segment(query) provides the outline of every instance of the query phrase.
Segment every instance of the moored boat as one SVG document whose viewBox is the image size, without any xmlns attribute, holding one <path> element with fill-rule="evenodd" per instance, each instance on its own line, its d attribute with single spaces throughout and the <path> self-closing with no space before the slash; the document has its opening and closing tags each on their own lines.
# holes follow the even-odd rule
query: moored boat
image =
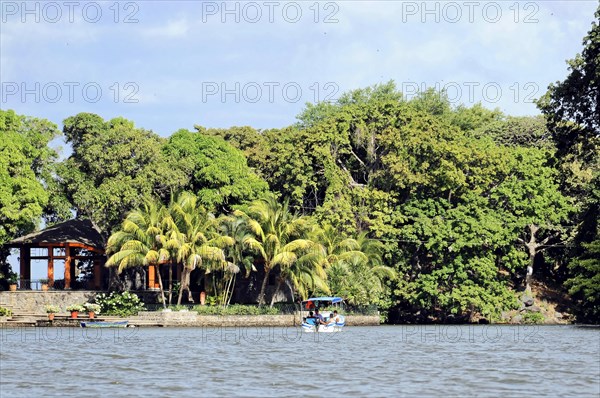
<svg viewBox="0 0 600 398">
<path fill-rule="evenodd" d="M 86 328 L 118 328 L 127 327 L 128 325 L 128 321 L 111 321 L 113 322 L 107 321 L 87 321 L 85 322 L 81 322 L 81 327 Z"/>
</svg>

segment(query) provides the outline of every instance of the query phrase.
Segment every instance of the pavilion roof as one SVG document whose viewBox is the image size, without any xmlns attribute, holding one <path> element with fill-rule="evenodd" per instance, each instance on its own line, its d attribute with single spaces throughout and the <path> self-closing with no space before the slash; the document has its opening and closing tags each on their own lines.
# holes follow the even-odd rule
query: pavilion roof
<svg viewBox="0 0 600 398">
<path fill-rule="evenodd" d="M 105 240 L 98 228 L 89 220 L 83 220 L 74 219 L 54 225 L 45 229 L 15 239 L 6 243 L 6 246 L 13 247 L 18 247 L 26 245 L 33 246 L 37 245 L 44 246 L 51 244 L 63 245 L 67 243 L 75 243 L 87 246 L 93 249 L 104 251 L 105 247 Z"/>
</svg>

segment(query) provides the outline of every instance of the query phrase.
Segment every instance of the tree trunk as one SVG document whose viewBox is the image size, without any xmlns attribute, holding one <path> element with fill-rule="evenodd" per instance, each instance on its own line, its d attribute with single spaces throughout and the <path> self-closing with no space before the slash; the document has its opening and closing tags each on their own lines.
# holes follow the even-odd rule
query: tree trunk
<svg viewBox="0 0 600 398">
<path fill-rule="evenodd" d="M 235 286 L 235 282 L 236 276 L 238 274 L 233 274 L 232 278 L 231 289 L 227 303 L 227 305 L 229 305 L 232 297 L 233 295 L 234 290 Z"/>
<path fill-rule="evenodd" d="M 184 266 L 183 269 L 181 278 L 180 289 L 178 297 L 177 305 L 181 305 L 182 297 L 185 289 L 188 293 L 188 301 L 192 303 L 194 302 L 189 288 L 190 282 L 191 270 Z"/>
<path fill-rule="evenodd" d="M 534 224 L 530 224 L 528 227 L 530 231 L 530 238 L 528 243 L 521 239 L 518 240 L 524 244 L 528 251 L 529 257 L 529 263 L 527 268 L 526 279 L 526 285 L 525 289 L 530 291 L 530 284 L 534 268 L 534 263 L 536 255 L 544 251 L 548 248 L 556 245 L 547 246 L 547 243 L 552 239 L 558 237 L 557 233 L 549 235 L 540 242 L 539 243 L 535 235 L 539 231 L 540 227 Z"/>
<path fill-rule="evenodd" d="M 526 274 L 525 283 L 525 289 L 526 291 L 530 291 L 530 284 L 533 272 L 534 263 L 537 252 L 536 247 L 528 245 L 529 261 Z"/>
<path fill-rule="evenodd" d="M 190 303 L 194 303 L 194 301 L 190 288 L 191 278 L 191 274 L 192 270 L 190 270 L 187 275 L 186 280 L 186 288 L 188 295 L 188 302 Z"/>
<path fill-rule="evenodd" d="M 538 225 L 532 224 L 529 225 L 530 233 L 530 240 L 525 245 L 527 248 L 529 256 L 529 263 L 527 269 L 525 280 L 525 290 L 530 292 L 530 284 L 533 271 L 534 263 L 537 252 L 538 247 L 541 245 L 537 243 L 536 235 L 535 235 L 539 229 Z"/>
<path fill-rule="evenodd" d="M 272 308 L 274 304 L 276 296 L 280 292 L 282 283 L 283 283 L 283 279 L 279 278 L 276 289 L 273 294 L 271 298 L 270 308 Z"/>
<path fill-rule="evenodd" d="M 185 282 L 187 270 L 185 266 L 183 266 L 183 268 L 181 276 L 180 287 L 178 296 L 177 305 L 181 305 L 181 304 L 183 293 L 185 286 Z"/>
<path fill-rule="evenodd" d="M 223 304 L 224 307 L 229 305 L 230 303 L 233 291 L 234 283 L 236 277 L 236 273 L 232 273 L 228 279 L 226 283 L 224 291 Z"/>
<path fill-rule="evenodd" d="M 295 292 L 291 282 L 288 280 L 286 280 L 286 284 L 291 292 L 292 302 L 295 302 Z"/>
<path fill-rule="evenodd" d="M 269 276 L 271 269 L 265 267 L 265 275 L 261 285 L 261 288 L 259 296 L 259 306 L 263 306 L 266 302 L 265 297 L 266 287 L 268 282 Z"/>
<path fill-rule="evenodd" d="M 163 306 L 164 309 L 166 309 L 166 300 L 163 286 L 162 277 L 160 273 L 159 265 L 157 264 L 156 263 L 155 267 L 158 278 L 161 295 Z"/>
<path fill-rule="evenodd" d="M 172 277 L 173 275 L 172 264 L 170 264 L 169 267 L 169 287 L 168 300 L 169 306 L 172 302 L 172 293 L 173 281 Z"/>
</svg>

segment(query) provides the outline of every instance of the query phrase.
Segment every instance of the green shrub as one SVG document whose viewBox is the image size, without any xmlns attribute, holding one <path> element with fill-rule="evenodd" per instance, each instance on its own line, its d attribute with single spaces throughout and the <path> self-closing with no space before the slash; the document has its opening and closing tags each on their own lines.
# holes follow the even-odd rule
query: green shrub
<svg viewBox="0 0 600 398">
<path fill-rule="evenodd" d="M 528 312 L 523 315 L 522 322 L 526 324 L 536 324 L 543 323 L 545 319 L 544 315 L 538 312 Z"/>
<path fill-rule="evenodd" d="M 261 307 L 250 305 L 245 305 L 236 304 L 225 307 L 219 306 L 197 306 L 193 308 L 198 314 L 203 315 L 276 315 L 280 314 L 280 310 L 276 308 L 265 307 Z"/>
<path fill-rule="evenodd" d="M 9 309 L 2 307 L 0 307 L 0 316 L 12 317 L 12 311 Z"/>
<path fill-rule="evenodd" d="M 173 311 L 183 311 L 190 310 L 190 306 L 188 305 L 170 305 L 168 308 Z"/>
<path fill-rule="evenodd" d="M 101 313 L 106 315 L 127 316 L 136 315 L 139 311 L 144 310 L 144 305 L 136 294 L 127 291 L 122 293 L 112 292 L 109 294 L 105 294 L 101 293 L 96 296 L 96 302 L 101 306 Z"/>
</svg>

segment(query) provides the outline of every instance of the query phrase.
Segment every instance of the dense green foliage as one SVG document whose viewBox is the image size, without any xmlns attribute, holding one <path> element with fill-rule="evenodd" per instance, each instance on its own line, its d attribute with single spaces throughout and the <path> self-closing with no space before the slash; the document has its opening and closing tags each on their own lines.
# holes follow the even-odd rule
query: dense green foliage
<svg viewBox="0 0 600 398">
<path fill-rule="evenodd" d="M 567 284 L 573 297 L 577 302 L 579 311 L 578 315 L 580 321 L 600 323 L 600 259 L 598 249 L 600 241 L 600 139 L 600 7 L 599 6 L 591 29 L 583 40 L 583 51 L 568 62 L 570 72 L 564 81 L 551 84 L 547 93 L 539 102 L 539 106 L 546 117 L 549 129 L 556 143 L 563 192 L 575 198 L 579 206 L 579 211 L 575 219 L 577 225 L 575 238 L 567 255 L 573 259 L 569 265 L 570 277 Z"/>
<path fill-rule="evenodd" d="M 276 315 L 280 314 L 280 309 L 273 307 L 264 307 L 245 305 L 238 305 L 234 304 L 227 307 L 219 306 L 195 306 L 194 311 L 201 315 Z"/>
<path fill-rule="evenodd" d="M 77 212 L 78 217 L 91 218 L 104 232 L 109 232 L 118 225 L 129 211 L 134 209 L 152 196 L 167 197 L 173 189 L 178 189 L 184 185 L 185 175 L 182 171 L 171 167 L 160 151 L 164 140 L 152 132 L 136 128 L 133 123 L 122 118 L 117 118 L 107 121 L 94 114 L 82 113 L 65 120 L 63 130 L 67 142 L 72 144 L 73 152 L 71 156 L 59 165 L 58 173 L 62 189 Z"/>
<path fill-rule="evenodd" d="M 202 204 L 210 210 L 224 210 L 229 209 L 234 205 L 255 199 L 267 190 L 267 184 L 256 175 L 248 166 L 243 153 L 221 139 L 209 136 L 200 132 L 194 133 L 184 130 L 179 130 L 171 136 L 163 149 L 164 156 L 171 160 L 171 165 L 182 171 L 184 175 L 191 176 L 185 186 L 187 190 L 196 193 Z"/>
<path fill-rule="evenodd" d="M 581 321 L 598 322 L 600 303 L 599 223 L 600 213 L 600 141 L 598 104 L 600 100 L 600 21 L 596 21 L 584 40 L 582 53 L 569 62 L 570 72 L 564 81 L 553 83 L 538 104 L 544 116 L 511 116 L 480 106 L 453 106 L 445 93 L 429 89 L 408 101 L 392 82 L 346 92 L 336 103 L 307 104 L 295 123 L 285 128 L 259 131 L 247 126 L 218 129 L 195 126 L 196 132 L 181 129 L 164 139 L 120 117 L 107 121 L 94 114 L 82 113 L 64 120 L 63 134 L 73 150 L 68 159 L 56 164 L 56 154 L 47 144 L 59 133 L 51 123 L 0 110 L 0 244 L 35 228 L 43 216 L 49 223 L 69 217 L 73 209 L 79 217 L 91 218 L 108 235 L 108 265 L 118 270 L 169 267 L 168 290 L 158 272 L 163 305 L 191 297 L 191 276 L 199 280 L 213 302 L 225 308 L 231 302 L 237 285 L 257 283 L 256 302 L 273 305 L 280 292 L 297 300 L 316 294 L 337 294 L 356 305 L 375 304 L 403 321 L 474 321 L 483 317 L 496 321 L 504 311 L 516 308 L 520 291 L 531 289 L 531 278 L 564 287 L 575 301 Z M 179 289 L 174 288 L 173 264 L 182 269 Z"/>
<path fill-rule="evenodd" d="M 48 145 L 60 133 L 55 125 L 45 120 L 16 115 L 13 111 L 0 110 L 0 245 L 15 238 L 31 232 L 41 224 L 42 216 L 49 214 L 55 200 L 51 188 L 53 186 L 52 171 L 58 153 Z M 7 279 L 13 275 L 10 264 L 5 260 L 9 253 L 8 249 L 0 248 L 0 287 L 7 288 Z"/>
<path fill-rule="evenodd" d="M 54 125 L 48 121 L 16 115 L 13 111 L 6 111 L 0 110 L 0 244 L 4 243 L 9 240 L 32 231 L 38 226 L 43 212 L 50 200 L 49 194 L 44 188 L 44 183 L 49 180 L 51 163 L 56 159 L 57 153 L 47 145 L 60 133 Z"/>
</svg>

